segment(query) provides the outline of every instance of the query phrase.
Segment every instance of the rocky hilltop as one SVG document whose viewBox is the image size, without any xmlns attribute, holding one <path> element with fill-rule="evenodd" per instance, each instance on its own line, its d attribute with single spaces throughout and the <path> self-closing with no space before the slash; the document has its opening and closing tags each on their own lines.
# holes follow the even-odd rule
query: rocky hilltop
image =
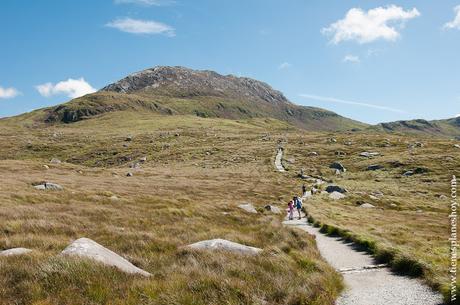
<svg viewBox="0 0 460 305">
<path fill-rule="evenodd" d="M 119 111 L 146 111 L 153 112 L 163 115 L 193 115 L 206 118 L 221 118 L 239 120 L 243 119 L 264 118 L 275 119 L 306 130 L 323 131 L 332 131 L 364 128 L 368 125 L 340 116 L 333 112 L 318 108 L 301 106 L 292 103 L 280 92 L 274 89 L 264 82 L 244 77 L 238 77 L 231 75 L 221 75 L 212 71 L 202 71 L 181 67 L 159 66 L 131 74 L 116 82 L 105 87 L 98 92 L 71 101 L 56 107 L 46 109 L 45 121 L 49 123 L 71 123 L 90 118 L 110 112 Z"/>
<path fill-rule="evenodd" d="M 183 67 L 159 66 L 131 74 L 120 80 L 101 89 L 101 91 L 107 91 L 121 93 L 146 93 L 150 94 L 155 93 L 163 95 L 187 97 L 202 96 L 228 97 L 246 99 L 255 99 L 274 104 L 281 103 L 290 103 L 282 93 L 272 88 L 266 83 L 249 78 L 230 75 L 224 76 L 213 71 L 203 70 L 194 70 Z"/>
</svg>

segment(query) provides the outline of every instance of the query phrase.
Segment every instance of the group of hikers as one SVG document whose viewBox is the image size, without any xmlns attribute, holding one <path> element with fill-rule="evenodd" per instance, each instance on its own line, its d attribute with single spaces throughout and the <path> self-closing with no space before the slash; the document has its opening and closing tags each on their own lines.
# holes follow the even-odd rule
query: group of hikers
<svg viewBox="0 0 460 305">
<path fill-rule="evenodd" d="M 294 209 L 296 209 L 298 213 L 298 219 L 301 219 L 302 201 L 301 197 L 295 196 L 288 202 L 288 213 L 289 220 L 293 220 L 294 216 Z M 306 194 L 307 190 L 306 186 L 304 184 L 302 187 L 302 194 L 303 196 Z"/>
</svg>

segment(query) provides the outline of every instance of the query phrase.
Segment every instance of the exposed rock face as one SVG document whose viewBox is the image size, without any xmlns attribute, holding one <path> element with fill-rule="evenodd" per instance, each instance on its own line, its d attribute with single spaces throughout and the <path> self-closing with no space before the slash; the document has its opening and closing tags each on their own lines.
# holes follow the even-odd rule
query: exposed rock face
<svg viewBox="0 0 460 305">
<path fill-rule="evenodd" d="M 253 79 L 241 77 L 236 77 L 232 75 L 224 76 L 212 71 L 202 71 L 194 70 L 183 67 L 177 67 L 160 66 L 134 73 L 126 77 L 119 81 L 105 87 L 100 91 L 114 91 L 120 93 L 130 93 L 140 91 L 145 91 L 166 93 L 164 89 L 171 88 L 175 89 L 175 94 L 179 94 L 185 97 L 190 96 L 208 95 L 213 96 L 230 96 L 248 99 L 259 99 L 269 103 L 290 103 L 281 92 L 273 89 L 265 83 Z"/>
<path fill-rule="evenodd" d="M 196 249 L 213 250 L 223 250 L 236 253 L 245 254 L 255 255 L 262 251 L 262 249 L 244 245 L 226 240 L 222 239 L 214 239 L 210 240 L 201 241 L 187 246 L 190 248 Z"/>
<path fill-rule="evenodd" d="M 248 203 L 246 204 L 242 204 L 238 206 L 240 208 L 244 210 L 249 213 L 253 213 L 256 214 L 257 212 L 257 211 L 252 204 Z"/>
<path fill-rule="evenodd" d="M 23 255 L 32 252 L 32 250 L 25 248 L 11 248 L 13 249 L 3 250 L 5 251 L 0 251 L 0 256 L 8 256 Z"/>
<path fill-rule="evenodd" d="M 135 266 L 125 259 L 120 256 L 114 252 L 102 246 L 90 239 L 86 238 L 80 238 L 71 244 L 61 253 L 62 255 L 75 256 L 87 258 L 94 260 L 106 265 L 115 267 L 127 273 L 135 274 L 139 274 L 145 276 L 150 276 L 151 274 Z"/>
</svg>

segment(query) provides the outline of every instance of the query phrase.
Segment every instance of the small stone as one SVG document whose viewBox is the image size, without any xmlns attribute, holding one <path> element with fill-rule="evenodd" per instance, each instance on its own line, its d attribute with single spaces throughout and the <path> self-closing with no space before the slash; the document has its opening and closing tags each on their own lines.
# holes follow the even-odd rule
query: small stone
<svg viewBox="0 0 460 305">
<path fill-rule="evenodd" d="M 375 208 L 375 206 L 369 203 L 364 203 L 359 206 L 362 208 Z"/>
<path fill-rule="evenodd" d="M 337 200 L 342 199 L 346 197 L 345 195 L 339 192 L 333 191 L 335 192 L 330 193 L 329 196 L 330 199 Z"/>
<path fill-rule="evenodd" d="M 48 169 L 49 169 L 49 166 L 45 164 L 44 166 L 43 164 L 43 168 Z"/>
<path fill-rule="evenodd" d="M 139 162 L 144 163 L 147 161 L 147 157 L 145 155 L 143 158 L 142 156 L 139 160 Z"/>
<path fill-rule="evenodd" d="M 446 200 L 448 197 L 446 195 L 442 194 L 437 197 L 442 200 Z"/>
<path fill-rule="evenodd" d="M 132 135 L 128 135 L 125 139 L 125 141 L 129 142 L 133 140 L 133 136 Z"/>
<path fill-rule="evenodd" d="M 410 176 L 414 175 L 414 172 L 413 171 L 407 171 L 403 173 L 403 176 L 407 176 L 405 177 Z"/>
<path fill-rule="evenodd" d="M 341 151 L 336 151 L 335 154 L 337 156 L 344 156 L 347 154 L 345 152 Z"/>
<path fill-rule="evenodd" d="M 3 250 L 5 251 L 0 251 L 0 256 L 8 256 L 23 255 L 32 252 L 32 250 L 25 248 L 11 248 L 13 249 Z"/>
<path fill-rule="evenodd" d="M 390 206 L 394 208 L 398 206 L 397 205 L 393 203 L 391 203 Z"/>
<path fill-rule="evenodd" d="M 281 214 L 281 209 L 275 206 L 271 205 L 266 205 L 264 208 L 268 211 L 269 211 L 275 214 Z"/>
<path fill-rule="evenodd" d="M 242 204 L 238 206 L 240 208 L 244 210 L 249 213 L 253 213 L 256 214 L 257 212 L 257 211 L 251 203 L 246 203 L 248 204 Z"/>
<path fill-rule="evenodd" d="M 113 195 L 109 198 L 113 201 L 117 201 L 120 199 L 115 195 Z"/>
<path fill-rule="evenodd" d="M 339 162 L 332 162 L 334 163 L 330 164 L 329 168 L 337 169 L 342 172 L 345 172 L 346 170 L 344 166 Z"/>
<path fill-rule="evenodd" d="M 456 148 L 460 148 L 460 145 L 458 144 L 454 144 L 455 149 Z"/>
<path fill-rule="evenodd" d="M 377 164 L 373 164 L 375 165 L 369 165 L 366 169 L 366 170 L 371 171 L 380 170 L 378 169 L 383 169 L 384 167 L 384 166 Z"/>
<path fill-rule="evenodd" d="M 308 156 L 318 156 L 318 153 L 314 151 L 309 153 L 308 152 Z"/>
<path fill-rule="evenodd" d="M 129 172 L 125 175 L 128 177 L 132 177 L 133 175 L 133 173 L 131 172 Z"/>
<path fill-rule="evenodd" d="M 51 164 L 60 164 L 61 162 L 62 161 L 56 158 L 52 158 L 50 161 Z"/>
<path fill-rule="evenodd" d="M 369 158 L 373 157 L 378 156 L 381 154 L 377 152 L 363 152 L 359 154 L 360 156 Z"/>
<path fill-rule="evenodd" d="M 194 249 L 207 250 L 222 250 L 241 254 L 245 254 L 254 255 L 260 253 L 262 249 L 244 245 L 226 240 L 222 239 L 215 239 L 209 240 L 202 241 L 188 245 L 187 247 Z"/>
</svg>

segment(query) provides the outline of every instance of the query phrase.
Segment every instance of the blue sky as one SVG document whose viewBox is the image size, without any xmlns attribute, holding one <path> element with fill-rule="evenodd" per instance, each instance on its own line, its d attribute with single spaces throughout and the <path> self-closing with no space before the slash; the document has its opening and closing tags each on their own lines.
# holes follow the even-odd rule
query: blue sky
<svg viewBox="0 0 460 305">
<path fill-rule="evenodd" d="M 460 7 L 460 1 L 391 1 L 221 0 L 62 0 L 1 0 L 0 8 L 0 117 L 9 116 L 46 106 L 58 104 L 80 95 L 100 88 L 133 72 L 157 65 L 180 65 L 198 69 L 211 69 L 223 74 L 232 74 L 251 77 L 264 81 L 281 91 L 293 102 L 304 105 L 318 106 L 358 120 L 370 123 L 416 118 L 435 119 L 453 117 L 460 113 Z"/>
</svg>

